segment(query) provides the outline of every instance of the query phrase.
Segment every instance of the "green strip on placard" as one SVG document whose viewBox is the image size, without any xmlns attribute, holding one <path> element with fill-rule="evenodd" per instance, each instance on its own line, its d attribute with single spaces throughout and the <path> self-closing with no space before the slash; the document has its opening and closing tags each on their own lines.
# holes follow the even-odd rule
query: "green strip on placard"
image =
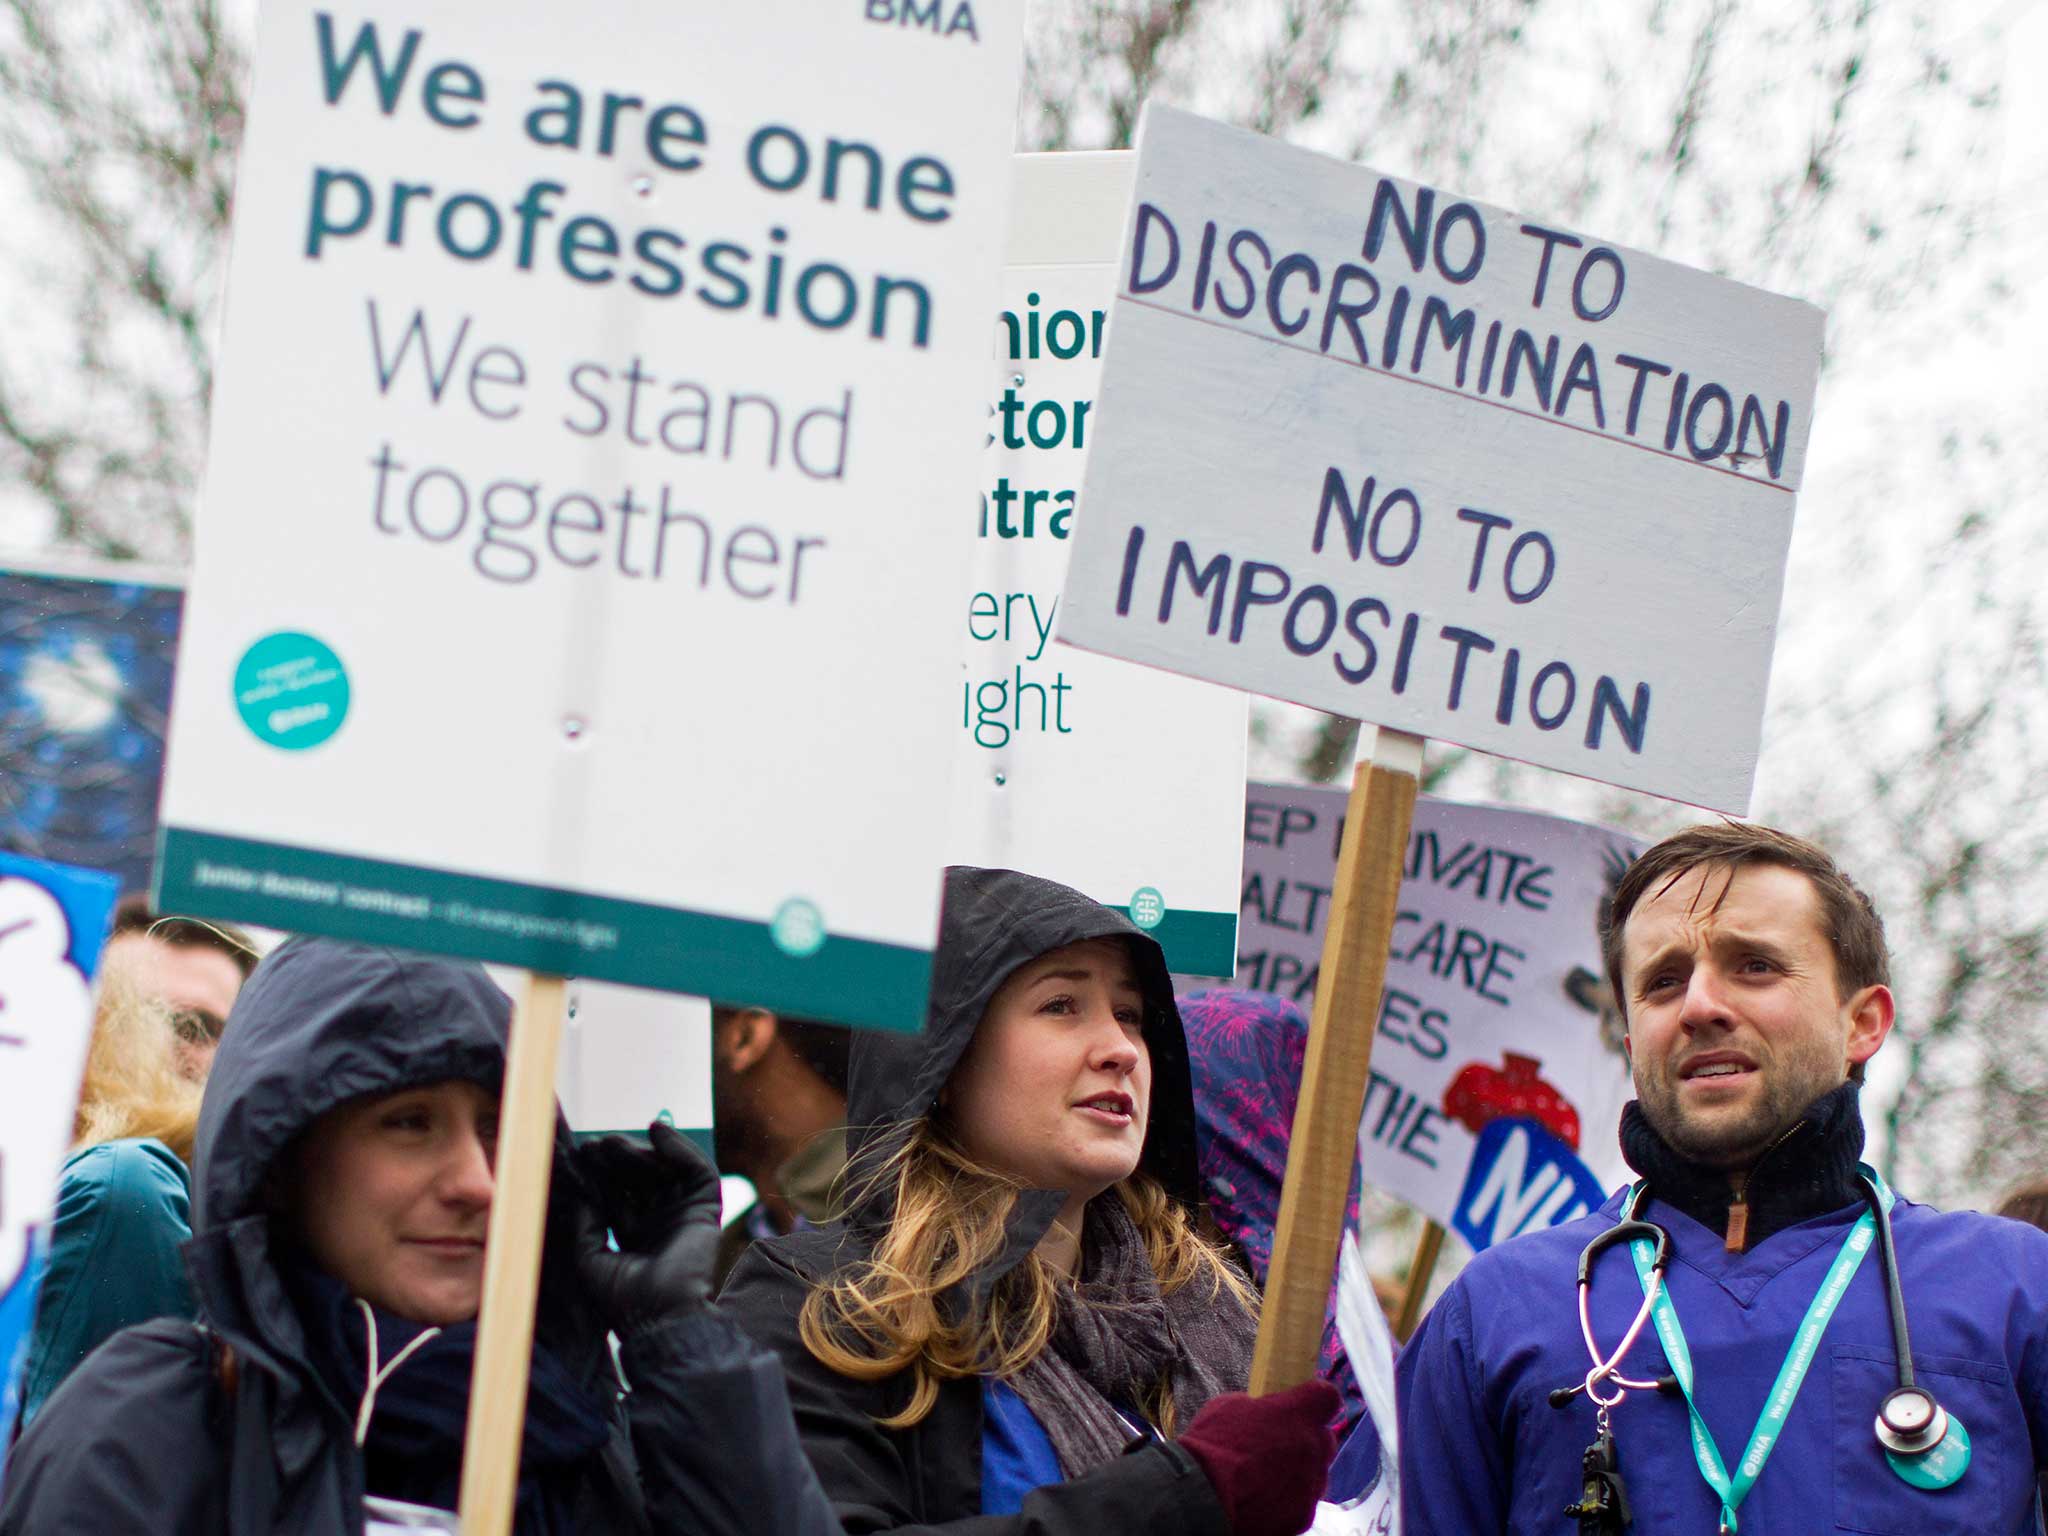
<svg viewBox="0 0 2048 1536">
<path fill-rule="evenodd" d="M 1237 971 L 1237 935 L 1239 916 L 1238 912 L 1213 912 L 1167 908 L 1156 925 L 1149 929 L 1150 936 L 1160 943 L 1170 970 L 1178 975 L 1229 978 Z"/>
<path fill-rule="evenodd" d="M 918 1031 L 925 1022 L 931 957 L 926 949 L 841 936 L 829 930 L 814 950 L 796 956 L 777 943 L 768 923 L 167 826 L 160 831 L 155 896 L 158 910 L 452 955 L 558 974 L 687 993 L 867 1028 Z"/>
<path fill-rule="evenodd" d="M 642 1143 L 648 1140 L 648 1126 L 637 1126 L 603 1130 L 572 1131 L 572 1140 L 579 1146 L 608 1136 L 621 1135 Z M 715 1131 L 709 1127 L 685 1127 L 677 1126 L 677 1130 L 715 1163 Z"/>
</svg>

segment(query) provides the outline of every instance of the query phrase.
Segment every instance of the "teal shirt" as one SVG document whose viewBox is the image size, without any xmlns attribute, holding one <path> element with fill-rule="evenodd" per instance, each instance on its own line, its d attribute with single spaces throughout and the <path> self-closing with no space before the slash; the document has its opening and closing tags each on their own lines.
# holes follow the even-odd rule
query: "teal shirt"
<svg viewBox="0 0 2048 1536">
<path fill-rule="evenodd" d="M 164 1315 L 194 1316 L 196 1311 L 180 1257 L 180 1247 L 190 1236 L 190 1180 L 186 1165 L 164 1144 L 151 1138 L 107 1142 L 72 1154 L 63 1166 L 50 1245 L 22 1385 L 21 1421 L 25 1427 L 66 1377 L 98 1345 L 123 1328 Z"/>
</svg>

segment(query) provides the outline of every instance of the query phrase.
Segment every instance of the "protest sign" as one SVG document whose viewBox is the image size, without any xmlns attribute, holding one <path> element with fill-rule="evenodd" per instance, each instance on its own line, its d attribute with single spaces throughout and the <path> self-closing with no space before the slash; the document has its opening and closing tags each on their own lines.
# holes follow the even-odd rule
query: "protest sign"
<svg viewBox="0 0 2048 1536">
<path fill-rule="evenodd" d="M 0 757 L 9 767 L 0 781 L 0 848 L 22 855 L 108 871 L 131 889 L 147 886 L 154 847 L 171 679 L 183 600 L 180 582 L 170 572 L 81 561 L 31 568 L 11 563 L 0 574 Z"/>
<path fill-rule="evenodd" d="M 736 998 L 853 1024 L 916 1029 L 923 1020 L 945 845 L 952 725 L 930 702 L 949 693 L 979 409 L 1002 247 L 1021 21 L 1016 8 L 955 3 L 937 30 L 884 5 L 629 6 L 601 21 L 548 1 L 376 3 L 342 17 L 302 0 L 276 0 L 261 16 L 194 580 L 180 655 L 158 874 L 161 907 L 516 964 L 536 973 L 514 1016 L 461 1496 L 464 1529 L 485 1536 L 510 1529 L 549 1162 L 564 975 Z"/>
<path fill-rule="evenodd" d="M 71 1143 L 78 1093 L 92 1028 L 92 980 L 120 886 L 112 875 L 0 853 L 0 1480 L 18 1409 L 18 1386 L 55 1211 L 60 1170 Z"/>
<path fill-rule="evenodd" d="M 1379 1476 L 1360 1495 L 1320 1504 L 1309 1536 L 1400 1536 L 1399 1422 L 1396 1409 L 1395 1342 L 1372 1285 L 1363 1251 L 1363 1232 L 1356 1228 L 1348 1232 L 1339 1250 L 1336 1319 L 1340 1337 L 1380 1446 Z M 1342 1465 L 1352 1448 L 1348 1440 L 1336 1459 Z"/>
<path fill-rule="evenodd" d="M 1425 797 L 1415 807 L 1358 1142 L 1365 1178 L 1458 1233 L 1474 1248 L 1583 1215 L 1626 1177 L 1614 1131 L 1631 1091 L 1618 1018 L 1608 999 L 1598 940 L 1599 912 L 1641 845 L 1623 833 L 1529 811 L 1466 805 Z M 1342 790 L 1254 783 L 1247 792 L 1243 923 L 1236 983 L 1305 1002 L 1315 994 L 1347 796 Z"/>
<path fill-rule="evenodd" d="M 1312 1370 L 1373 1038 L 1336 1027 L 1381 995 L 1425 734 L 1713 809 L 1747 809 L 1795 494 L 1803 468 L 1823 326 L 1819 311 L 1575 233 L 1164 108 L 1148 107 L 1075 550 L 1058 632 L 1071 643 L 1371 721 L 1347 810 L 1314 1019 L 1252 1379 L 1255 1393 L 1291 1385 Z"/>
<path fill-rule="evenodd" d="M 1599 240 L 1157 106 L 1148 109 L 1088 473 L 1058 633 L 1075 644 L 1638 790 L 1739 813 L 1748 805 L 1794 502 L 1805 460 L 1823 328 L 1819 310 Z"/>
<path fill-rule="evenodd" d="M 579 1135 L 644 1134 L 652 1121 L 665 1120 L 710 1150 L 713 1123 L 711 1005 L 704 999 L 577 979 L 570 983 L 556 1089 L 569 1126 Z"/>
<path fill-rule="evenodd" d="M 1021 25 L 1015 7 L 954 5 L 936 34 L 875 5 L 632 6 L 601 23 L 545 0 L 367 6 L 345 14 L 281 0 L 262 15 L 204 499 L 173 719 L 158 900 L 166 907 L 645 986 L 736 997 L 863 1025 L 921 1024 L 957 726 L 930 701 L 951 696 L 979 422 L 1000 264 Z"/>
<path fill-rule="evenodd" d="M 1174 970 L 1225 975 L 1234 964 L 1239 848 L 1235 827 L 1242 796 L 1247 700 L 1238 692 L 1051 644 L 1083 467 L 1134 157 L 1124 153 L 1017 155 L 1002 312 L 998 321 L 975 561 L 965 602 L 961 677 L 954 699 L 961 745 L 954 788 L 952 856 L 957 862 L 1024 869 L 1065 882 L 1129 914 L 1161 943 Z"/>
</svg>

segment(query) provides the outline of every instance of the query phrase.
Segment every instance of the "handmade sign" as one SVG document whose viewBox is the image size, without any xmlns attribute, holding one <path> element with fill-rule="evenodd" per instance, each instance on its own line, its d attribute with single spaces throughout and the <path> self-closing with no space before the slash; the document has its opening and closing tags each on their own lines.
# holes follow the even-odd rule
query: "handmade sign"
<svg viewBox="0 0 2048 1536">
<path fill-rule="evenodd" d="M 1338 1296 L 1336 1318 L 1341 1339 L 1380 1445 L 1379 1475 L 1363 1493 L 1341 1501 L 1320 1503 L 1309 1536 L 1400 1536 L 1399 1430 L 1394 1369 L 1396 1346 L 1367 1271 L 1362 1231 L 1347 1231 L 1338 1255 Z M 1338 1451 L 1338 1466 L 1355 1453 L 1349 1441 Z"/>
<path fill-rule="evenodd" d="M 1631 1090 L 1619 1019 L 1608 1000 L 1598 941 L 1599 914 L 1640 845 L 1626 834 L 1533 812 L 1420 798 L 1415 807 L 1359 1136 L 1365 1179 L 1458 1232 L 1474 1248 L 1583 1215 L 1626 1176 L 1613 1131 Z M 1342 790 L 1254 783 L 1247 792 L 1243 926 L 1236 983 L 1306 1002 L 1315 992 L 1347 798 Z"/>
<path fill-rule="evenodd" d="M 17 1393 L 54 1214 L 60 1170 L 68 1150 L 93 1021 L 92 981 L 120 885 L 107 874 L 0 853 L 0 1482 L 19 1404 Z"/>
<path fill-rule="evenodd" d="M 1016 8 L 957 5 L 939 37 L 858 5 L 636 6 L 603 25 L 546 0 L 332 9 L 282 0 L 262 12 L 204 501 L 173 716 L 158 901 L 173 908 L 665 989 L 735 996 L 853 1024 L 919 1027 L 936 915 L 956 725 L 929 702 L 954 693 L 956 660 L 937 639 L 958 632 L 991 313 L 996 313 L 1020 37 Z"/>
<path fill-rule="evenodd" d="M 180 580 L 167 570 L 68 561 L 46 568 L 11 567 L 0 574 L 0 757 L 9 767 L 0 780 L 0 849 L 111 872 L 128 888 L 143 889 L 150 878 L 173 667 L 183 601 Z"/>
<path fill-rule="evenodd" d="M 1313 1368 L 1368 1077 L 1372 1034 L 1340 1027 L 1376 1007 L 1400 911 L 1400 873 L 1427 734 L 1635 789 L 1738 812 L 1748 807 L 1794 496 L 1803 468 L 1823 326 L 1819 311 L 1570 231 L 1166 109 L 1148 107 L 1077 538 L 1058 629 L 1068 642 L 1374 722 L 1353 782 L 1251 1387 L 1258 1393 L 1293 1385 Z"/>
<path fill-rule="evenodd" d="M 1243 791 L 1247 701 L 1241 693 L 1052 644 L 1083 469 L 1134 156 L 1123 153 L 1017 155 L 1004 307 L 998 322 L 974 566 L 961 615 L 962 667 L 952 706 L 958 729 L 951 857 L 959 862 L 1024 869 L 1066 882 L 1107 904 L 1123 908 L 1164 946 L 1171 968 L 1193 974 L 1225 975 L 1234 964 L 1239 848 L 1233 827 Z"/>
<path fill-rule="evenodd" d="M 1823 326 L 1818 309 L 1582 235 L 1171 110 L 1148 109 L 1096 431 L 1059 635 L 1072 643 L 1631 788 L 1740 814 L 1749 802 L 1793 507 L 1805 460 Z"/>
</svg>

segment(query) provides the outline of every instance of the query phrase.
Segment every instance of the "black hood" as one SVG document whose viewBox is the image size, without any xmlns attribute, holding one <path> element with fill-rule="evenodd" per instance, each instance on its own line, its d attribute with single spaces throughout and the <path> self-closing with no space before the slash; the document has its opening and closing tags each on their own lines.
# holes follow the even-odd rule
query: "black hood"
<svg viewBox="0 0 2048 1536">
<path fill-rule="evenodd" d="M 320 1116 L 352 1099 L 450 1079 L 471 1080 L 496 1091 L 502 1081 L 511 1003 L 480 966 L 300 936 L 284 943 L 257 967 L 230 1014 L 206 1087 L 195 1144 L 193 1230 L 199 1235 L 261 1211 L 264 1179 L 279 1155 Z"/>
<path fill-rule="evenodd" d="M 852 1049 L 848 1109 L 850 1166 L 847 1187 L 860 1197 L 867 1173 L 897 1151 L 932 1108 L 1001 985 L 1020 967 L 1050 951 L 1086 940 L 1118 937 L 1128 944 L 1145 1004 L 1144 1033 L 1152 1068 L 1150 1111 L 1140 1166 L 1191 1211 L 1200 1199 L 1192 1086 L 1185 1038 L 1162 948 L 1123 914 L 1059 883 L 1015 871 L 962 867 L 948 869 L 926 1028 L 918 1035 L 857 1031 Z M 1020 1200 L 1010 1226 L 1010 1243 L 996 1273 L 1009 1269 L 1035 1246 L 1066 1199 L 1063 1191 L 1032 1191 Z M 893 1212 L 893 1189 L 873 1191 L 851 1214 L 853 1225 L 870 1229 L 886 1225 Z"/>
<path fill-rule="evenodd" d="M 315 1380 L 302 1324 L 282 1278 L 279 1226 L 265 1200 L 265 1178 L 294 1141 L 321 1116 L 354 1099 L 452 1079 L 472 1081 L 496 1093 L 502 1082 L 511 1003 L 480 966 L 302 936 L 288 940 L 259 964 L 231 1011 L 203 1098 L 194 1159 L 194 1234 L 184 1253 L 202 1314 L 249 1361 L 278 1382 L 275 1450 L 285 1476 L 296 1476 L 322 1453 L 327 1434 L 318 1415 L 296 1410 L 305 1393 L 327 1398 L 337 1412 L 354 1413 Z M 602 1335 L 552 1247 L 545 1256 L 535 1336 L 587 1384 L 602 1381 L 610 1365 Z"/>
</svg>

